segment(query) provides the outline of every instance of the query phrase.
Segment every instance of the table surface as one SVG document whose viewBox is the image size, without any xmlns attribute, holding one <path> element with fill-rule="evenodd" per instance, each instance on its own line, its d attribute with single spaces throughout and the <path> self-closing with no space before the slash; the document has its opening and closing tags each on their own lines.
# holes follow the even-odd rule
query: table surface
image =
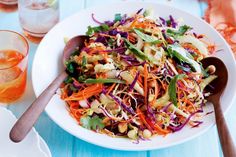
<svg viewBox="0 0 236 157">
<path fill-rule="evenodd" d="M 216 157 L 223 156 L 221 150 L 218 138 L 216 127 L 210 129 L 202 135 L 192 140 L 179 145 L 168 148 L 150 151 L 143 151 L 137 152 L 133 151 L 129 152 L 125 151 L 118 151 L 104 148 L 90 144 L 75 137 L 64 131 L 58 126 L 44 113 L 43 113 L 39 119 L 35 126 L 36 129 L 46 142 L 50 149 L 53 157 L 84 157 L 82 156 L 91 157 L 89 156 L 98 157 L 119 157 L 123 156 L 136 157 L 152 157 L 156 156 L 161 157 L 179 157 L 177 156 L 186 157 Z M 197 0 L 66 0 L 60 0 L 60 12 L 61 20 L 76 12 L 88 7 L 116 2 L 133 1 L 140 1 L 162 3 L 173 6 L 188 12 L 196 16 L 202 17 L 204 14 L 204 10 L 207 5 Z M 16 103 L 6 107 L 10 109 L 18 118 L 33 101 L 35 97 L 32 87 L 31 76 L 31 68 L 35 52 L 37 48 L 37 44 L 30 43 L 29 63 L 27 89 L 23 97 Z M 4 29 L 13 30 L 22 33 L 22 31 L 18 19 L 18 12 L 10 13 L 6 13 L 0 12 L 0 29 Z M 236 107 L 234 104 L 233 106 L 226 116 L 227 122 L 235 142 L 236 140 L 236 131 L 236 126 L 234 122 L 236 122 Z"/>
</svg>

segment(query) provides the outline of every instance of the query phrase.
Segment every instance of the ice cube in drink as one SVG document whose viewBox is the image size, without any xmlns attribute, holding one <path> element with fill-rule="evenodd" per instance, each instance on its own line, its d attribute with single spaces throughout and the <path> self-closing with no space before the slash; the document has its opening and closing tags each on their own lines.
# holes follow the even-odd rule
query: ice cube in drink
<svg viewBox="0 0 236 157">
<path fill-rule="evenodd" d="M 58 2 L 53 3 L 53 5 L 49 5 L 48 1 L 28 1 L 28 3 L 22 4 L 19 1 L 19 17 L 21 25 L 24 31 L 28 34 L 35 37 L 42 37 L 59 21 L 59 17 Z"/>
<path fill-rule="evenodd" d="M 26 82 L 27 70 L 26 68 L 22 69 L 18 66 L 17 66 L 24 58 L 24 57 L 21 53 L 14 50 L 0 50 L 0 102 L 6 102 L 4 103 L 12 102 L 16 100 L 24 93 Z"/>
</svg>

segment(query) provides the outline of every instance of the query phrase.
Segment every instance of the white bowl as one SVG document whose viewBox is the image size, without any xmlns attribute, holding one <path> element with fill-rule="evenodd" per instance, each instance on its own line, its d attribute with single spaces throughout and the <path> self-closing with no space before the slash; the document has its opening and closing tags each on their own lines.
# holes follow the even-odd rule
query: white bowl
<svg viewBox="0 0 236 157">
<path fill-rule="evenodd" d="M 209 38 L 212 41 L 216 44 L 218 49 L 222 49 L 222 51 L 216 53 L 215 55 L 223 60 L 228 69 L 229 75 L 228 84 L 221 99 L 221 105 L 224 112 L 226 112 L 232 104 L 235 98 L 236 88 L 236 83 L 233 82 L 236 78 L 236 67 L 233 55 L 230 48 L 222 37 L 209 25 L 204 21 L 185 12 L 172 7 L 155 3 L 120 3 L 97 7 L 87 9 L 79 12 L 74 15 L 69 17 L 55 26 L 45 37 L 40 44 L 35 55 L 33 66 L 32 75 L 33 86 L 36 96 L 39 96 L 40 94 L 63 69 L 63 65 L 61 59 L 63 47 L 65 46 L 64 41 L 64 37 L 72 37 L 81 34 L 85 34 L 88 25 L 96 25 L 92 19 L 90 14 L 94 13 L 97 19 L 101 21 L 113 19 L 115 13 L 133 13 L 142 8 L 154 8 L 156 16 L 167 17 L 172 14 L 176 18 L 183 18 L 185 23 L 193 27 L 196 32 L 206 34 Z M 215 124 L 214 114 L 207 115 L 203 119 L 204 123 L 197 128 L 186 127 L 180 131 L 169 135 L 165 137 L 160 136 L 154 137 L 149 141 L 142 141 L 138 144 L 132 143 L 129 139 L 121 138 L 114 138 L 85 129 L 78 125 L 76 121 L 71 117 L 66 109 L 65 104 L 61 99 L 59 95 L 55 95 L 50 102 L 45 110 L 52 120 L 69 133 L 81 139 L 94 144 L 104 147 L 121 150 L 139 150 L 137 151 L 146 150 L 157 149 L 172 146 L 186 141 L 198 136 L 203 133 Z M 213 111 L 213 106 L 210 104 L 204 108 L 205 112 Z"/>
</svg>

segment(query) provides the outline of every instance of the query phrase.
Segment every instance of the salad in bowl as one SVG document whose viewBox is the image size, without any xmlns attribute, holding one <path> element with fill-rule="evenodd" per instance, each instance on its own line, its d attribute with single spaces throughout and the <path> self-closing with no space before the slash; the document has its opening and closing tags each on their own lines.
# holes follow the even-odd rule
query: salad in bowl
<svg viewBox="0 0 236 157">
<path fill-rule="evenodd" d="M 216 68 L 212 65 L 204 69 L 199 61 L 215 52 L 215 46 L 208 41 L 207 37 L 203 34 L 196 34 L 190 26 L 186 25 L 181 25 L 181 21 L 175 19 L 170 15 L 168 19 L 153 16 L 153 10 L 141 10 L 131 15 L 123 14 L 116 14 L 113 21 L 99 22 L 92 13 L 93 20 L 99 24 L 95 27 L 89 26 L 86 33 L 90 38 L 85 41 L 83 49 L 75 50 L 66 62 L 68 76 L 61 86 L 61 99 L 66 102 L 68 111 L 78 124 L 85 128 L 114 137 L 127 137 L 133 140 L 145 139 L 149 139 L 153 136 L 165 136 L 174 132 L 179 131 L 186 125 L 193 127 L 197 127 L 203 123 L 202 118 L 206 114 L 201 114 L 207 101 L 205 98 L 211 94 L 203 89 L 218 76 L 213 74 Z"/>
</svg>

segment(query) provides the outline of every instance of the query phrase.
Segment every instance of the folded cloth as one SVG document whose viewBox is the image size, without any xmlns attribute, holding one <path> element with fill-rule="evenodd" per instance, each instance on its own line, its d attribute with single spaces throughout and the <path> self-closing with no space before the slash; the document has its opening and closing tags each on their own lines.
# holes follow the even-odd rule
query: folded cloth
<svg viewBox="0 0 236 157">
<path fill-rule="evenodd" d="M 231 47 L 236 57 L 236 0 L 226 0 L 228 1 L 222 0 L 202 0 L 205 1 L 208 3 L 208 9 L 206 10 L 204 19 L 218 30 L 221 34 L 224 37 Z"/>
</svg>

